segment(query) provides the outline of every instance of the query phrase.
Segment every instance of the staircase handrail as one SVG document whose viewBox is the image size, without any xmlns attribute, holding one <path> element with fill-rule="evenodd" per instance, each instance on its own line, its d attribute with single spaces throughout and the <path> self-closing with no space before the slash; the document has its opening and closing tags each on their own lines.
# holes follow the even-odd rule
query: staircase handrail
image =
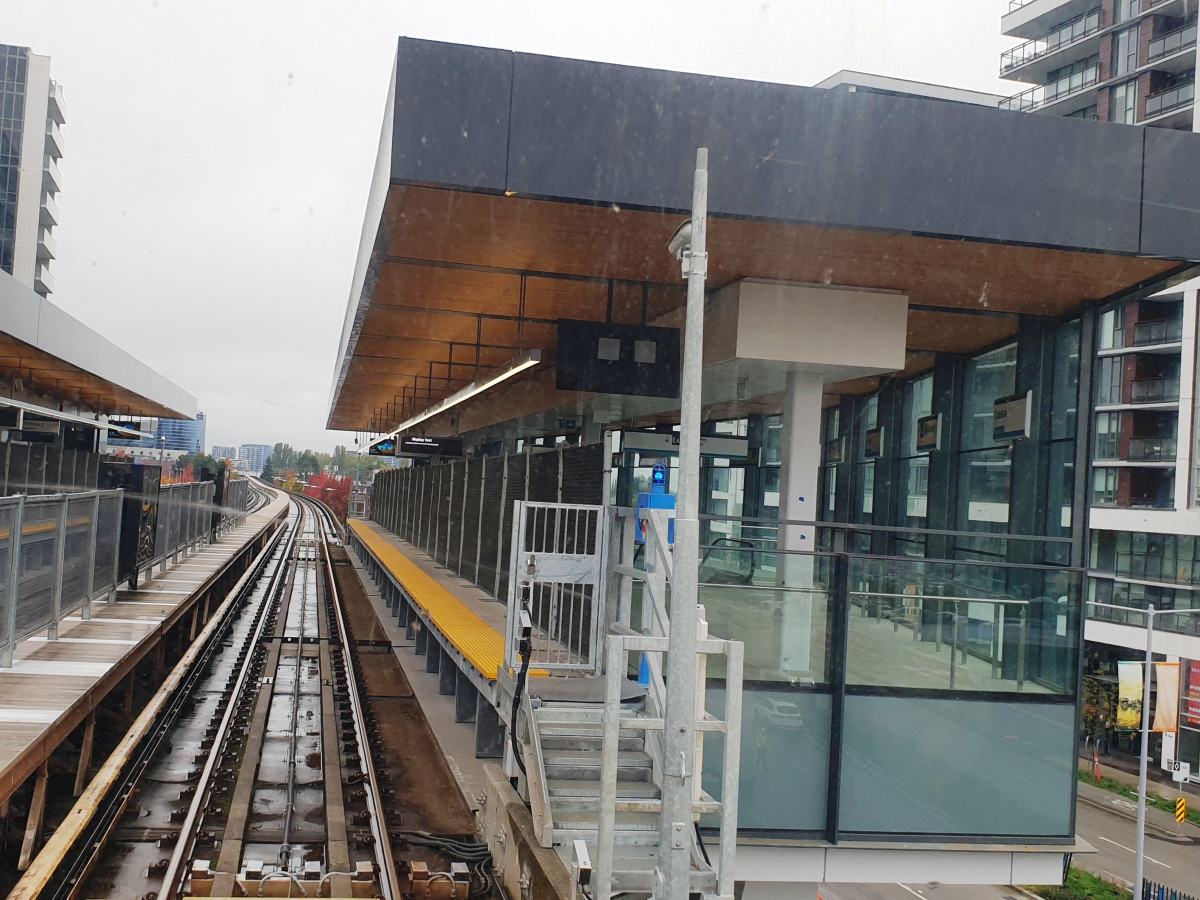
<svg viewBox="0 0 1200 900">
<path fill-rule="evenodd" d="M 537 719 L 533 709 L 531 697 L 527 691 L 522 697 L 521 708 L 524 713 L 525 725 L 524 758 L 526 765 L 526 777 L 530 800 L 530 807 L 537 837 L 540 845 L 545 848 L 552 848 L 554 825 L 540 734 Z"/>
</svg>

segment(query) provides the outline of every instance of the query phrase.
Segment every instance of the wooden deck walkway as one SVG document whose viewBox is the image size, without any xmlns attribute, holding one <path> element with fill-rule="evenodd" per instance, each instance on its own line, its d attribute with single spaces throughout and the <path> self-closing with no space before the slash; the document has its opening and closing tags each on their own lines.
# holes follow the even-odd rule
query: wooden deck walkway
<svg viewBox="0 0 1200 900">
<path fill-rule="evenodd" d="M 175 623 L 194 610 L 199 621 L 207 617 L 209 602 L 214 610 L 219 598 L 205 596 L 229 563 L 288 507 L 288 499 L 281 493 L 274 501 L 248 517 L 248 521 L 160 574 L 156 568 L 151 580 L 142 580 L 136 592 L 123 585 L 112 602 L 93 602 L 90 620 L 82 621 L 79 611 L 61 621 L 57 641 L 36 636 L 17 644 L 12 668 L 0 668 L 0 802 L 6 800 L 94 710 Z"/>
</svg>

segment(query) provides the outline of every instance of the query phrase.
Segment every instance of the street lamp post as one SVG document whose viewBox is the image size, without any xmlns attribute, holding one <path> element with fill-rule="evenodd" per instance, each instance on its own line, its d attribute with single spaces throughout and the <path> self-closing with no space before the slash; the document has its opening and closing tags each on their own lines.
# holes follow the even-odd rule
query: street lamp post
<svg viewBox="0 0 1200 900">
<path fill-rule="evenodd" d="M 1151 696 L 1151 673 L 1153 646 L 1153 631 L 1156 614 L 1184 615 L 1200 613 L 1200 608 L 1183 610 L 1157 611 L 1152 604 L 1145 609 L 1126 607 L 1092 601 L 1087 601 L 1087 605 L 1109 610 L 1119 610 L 1147 615 L 1146 627 L 1147 632 L 1141 716 L 1141 746 L 1139 766 L 1139 784 L 1137 814 L 1135 900 L 1142 900 L 1145 888 L 1144 875 L 1144 851 L 1150 722 L 1149 715 Z"/>
</svg>

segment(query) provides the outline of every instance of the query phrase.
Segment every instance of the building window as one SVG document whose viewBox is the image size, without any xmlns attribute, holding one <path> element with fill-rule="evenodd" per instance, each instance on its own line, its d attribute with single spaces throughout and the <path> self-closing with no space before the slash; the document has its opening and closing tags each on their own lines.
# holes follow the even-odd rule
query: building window
<svg viewBox="0 0 1200 900">
<path fill-rule="evenodd" d="M 1137 68 L 1138 44 L 1139 29 L 1136 25 L 1115 35 L 1113 41 L 1112 77 L 1118 77 L 1129 74 Z"/>
<path fill-rule="evenodd" d="M 1141 13 L 1143 4 L 1143 0 L 1115 0 L 1114 9 L 1114 24 L 1130 20 Z"/>
<path fill-rule="evenodd" d="M 24 106 L 28 49 L 0 44 L 0 269 L 10 274 L 13 270 L 15 242 L 15 222 L 24 112 Z"/>
<path fill-rule="evenodd" d="M 1055 357 L 1053 374 L 1051 440 L 1074 438 L 1076 431 L 1080 358 L 1080 321 L 1076 320 L 1060 325 L 1056 336 Z"/>
<path fill-rule="evenodd" d="M 1097 405 L 1102 406 L 1120 404 L 1122 400 L 1122 383 L 1123 361 L 1122 357 L 1104 357 L 1100 361 L 1099 381 L 1097 391 Z"/>
<path fill-rule="evenodd" d="M 1093 505 L 1115 505 L 1117 501 L 1119 471 L 1114 468 L 1096 467 L 1093 473 L 1093 492 L 1092 501 Z"/>
<path fill-rule="evenodd" d="M 1119 448 L 1121 413 L 1098 413 L 1096 420 L 1095 451 L 1095 460 L 1120 460 Z"/>
<path fill-rule="evenodd" d="M 1125 346 L 1125 307 L 1118 307 L 1107 311 L 1101 314 L 1098 325 L 1099 333 L 1099 349 L 1103 350 L 1121 348 Z"/>
<path fill-rule="evenodd" d="M 868 433 L 875 431 L 878 425 L 878 396 L 874 396 L 860 403 L 858 412 L 857 443 L 857 463 L 855 473 L 856 503 L 853 520 L 860 523 L 868 524 L 872 521 L 874 509 L 875 455 L 868 456 Z"/>
<path fill-rule="evenodd" d="M 1095 104 L 1070 112 L 1066 117 L 1090 120 L 1094 121 L 1098 119 L 1098 106 Z"/>
<path fill-rule="evenodd" d="M 1132 125 L 1136 122 L 1137 80 L 1132 80 L 1111 88 L 1111 94 L 1109 116 L 1109 121 Z"/>
</svg>

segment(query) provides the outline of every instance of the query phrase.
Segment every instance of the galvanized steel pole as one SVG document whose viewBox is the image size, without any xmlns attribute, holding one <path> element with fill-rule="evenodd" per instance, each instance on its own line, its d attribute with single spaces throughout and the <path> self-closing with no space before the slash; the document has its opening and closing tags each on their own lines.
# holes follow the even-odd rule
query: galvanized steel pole
<svg viewBox="0 0 1200 900">
<path fill-rule="evenodd" d="M 1138 900 L 1143 897 L 1144 887 L 1144 855 L 1149 729 L 1149 719 L 1151 687 L 1152 648 L 1155 611 L 1153 604 L 1147 607 L 1147 638 L 1141 718 L 1141 748 L 1139 768 L 1139 782 L 1137 816 L 1136 851 L 1136 888 L 1134 896 Z"/>
<path fill-rule="evenodd" d="M 688 284 L 682 384 L 679 467 L 668 660 L 668 674 L 663 746 L 662 808 L 658 868 L 654 895 L 657 900 L 687 900 L 689 895 L 693 822 L 692 806 L 695 754 L 697 629 L 701 394 L 704 304 L 705 300 L 708 157 L 707 148 L 697 149 L 693 196 L 690 253 L 688 260 Z"/>
</svg>

